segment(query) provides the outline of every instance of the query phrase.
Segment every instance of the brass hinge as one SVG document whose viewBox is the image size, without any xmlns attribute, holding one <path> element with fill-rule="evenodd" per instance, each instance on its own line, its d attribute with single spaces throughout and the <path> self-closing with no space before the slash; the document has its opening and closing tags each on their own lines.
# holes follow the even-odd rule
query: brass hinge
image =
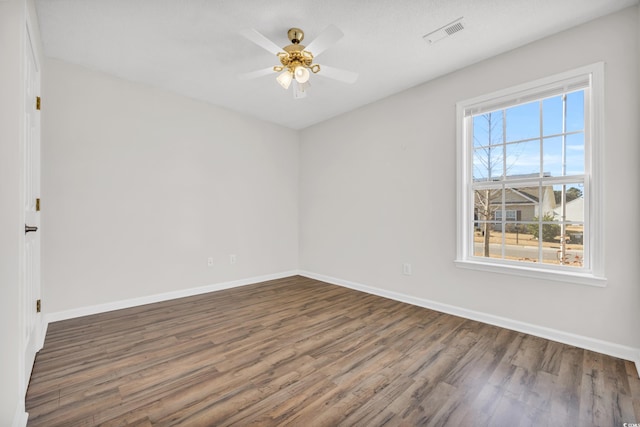
<svg viewBox="0 0 640 427">
<path fill-rule="evenodd" d="M 40 313 L 41 311 L 41 301 L 39 298 L 36 302 L 36 309 L 37 313 Z"/>
<path fill-rule="evenodd" d="M 41 110 L 41 99 L 38 95 L 36 98 L 36 110 Z"/>
<path fill-rule="evenodd" d="M 36 202 L 35 209 L 36 211 L 40 211 L 40 198 L 36 198 Z"/>
</svg>

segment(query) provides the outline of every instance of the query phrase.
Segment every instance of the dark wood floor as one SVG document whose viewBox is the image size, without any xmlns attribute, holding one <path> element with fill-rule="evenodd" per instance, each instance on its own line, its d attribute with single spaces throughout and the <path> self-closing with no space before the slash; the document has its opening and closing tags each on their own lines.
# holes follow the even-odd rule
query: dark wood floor
<svg viewBox="0 0 640 427">
<path fill-rule="evenodd" d="M 566 345 L 300 277 L 291 278 L 50 324 L 45 345 L 37 357 L 26 401 L 30 426 L 154 425 L 215 426 L 235 425 L 352 426 L 617 426 L 640 421 L 640 383 L 633 363 Z"/>
</svg>

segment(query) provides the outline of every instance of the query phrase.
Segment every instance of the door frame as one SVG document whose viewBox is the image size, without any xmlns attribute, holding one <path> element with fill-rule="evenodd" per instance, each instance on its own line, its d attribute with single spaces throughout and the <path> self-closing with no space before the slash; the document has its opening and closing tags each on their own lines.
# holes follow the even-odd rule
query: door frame
<svg viewBox="0 0 640 427">
<path fill-rule="evenodd" d="M 42 311 L 36 313 L 36 301 L 41 298 L 40 261 L 40 249 L 41 233 L 39 229 L 36 239 L 35 249 L 36 253 L 35 257 L 32 287 L 28 289 L 26 270 L 28 268 L 26 256 L 26 237 L 35 238 L 26 234 L 20 241 L 19 256 L 20 269 L 19 276 L 19 323 L 19 390 L 20 396 L 23 400 L 28 387 L 36 353 L 43 347 L 46 328 Z M 32 31 L 33 27 L 28 9 L 25 14 L 22 58 L 23 64 L 22 115 L 21 150 L 20 154 L 21 158 L 20 196 L 21 204 L 21 223 L 25 225 L 35 217 L 35 224 L 40 228 L 41 219 L 40 212 L 36 210 L 35 215 L 27 215 L 27 204 L 35 203 L 35 198 L 32 202 L 25 200 L 26 187 L 29 183 L 26 177 L 29 170 L 26 166 L 26 150 L 30 141 L 27 140 L 29 135 L 26 128 L 29 123 L 27 119 L 27 107 L 30 101 L 35 106 L 36 99 L 28 100 L 29 92 L 27 88 L 32 82 L 34 87 L 33 91 L 40 97 L 41 69 L 37 47 L 34 42 L 34 36 L 37 32 Z M 36 148 L 35 160 L 32 165 L 31 176 L 35 183 L 33 197 L 41 198 L 40 182 L 41 170 L 41 131 L 40 114 L 38 110 L 34 113 L 36 130 L 34 135 Z M 27 68 L 29 59 L 33 59 L 34 71 L 31 83 L 27 80 L 30 78 Z"/>
</svg>

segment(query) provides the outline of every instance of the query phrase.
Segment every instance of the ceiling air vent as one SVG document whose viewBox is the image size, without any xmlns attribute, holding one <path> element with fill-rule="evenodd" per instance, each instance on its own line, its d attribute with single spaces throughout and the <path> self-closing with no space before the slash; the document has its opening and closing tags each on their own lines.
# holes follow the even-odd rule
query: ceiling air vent
<svg viewBox="0 0 640 427">
<path fill-rule="evenodd" d="M 432 44 L 464 29 L 464 25 L 462 21 L 464 17 L 460 17 L 454 21 L 442 27 L 423 36 L 423 39 L 429 43 Z"/>
</svg>

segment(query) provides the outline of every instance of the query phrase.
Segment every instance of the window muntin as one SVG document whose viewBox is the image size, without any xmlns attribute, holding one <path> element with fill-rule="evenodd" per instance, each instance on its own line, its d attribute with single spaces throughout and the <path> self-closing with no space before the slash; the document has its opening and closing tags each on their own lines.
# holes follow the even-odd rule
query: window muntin
<svg viewBox="0 0 640 427">
<path fill-rule="evenodd" d="M 591 214 L 602 211 L 595 206 L 594 196 L 601 193 L 599 179 L 593 186 L 594 172 L 603 167 L 593 160 L 594 135 L 602 134 L 599 128 L 594 132 L 594 116 L 601 117 L 601 112 L 595 113 L 593 83 L 595 73 L 599 83 L 602 79 L 602 64 L 595 65 L 498 93 L 458 103 L 458 115 L 461 125 L 459 135 L 461 159 L 459 172 L 459 199 L 464 210 L 458 217 L 459 236 L 458 261 L 509 267 L 511 271 L 519 266 L 566 274 L 602 278 L 602 255 L 600 251 L 594 256 L 594 241 L 601 239 L 600 219 Z"/>
</svg>

